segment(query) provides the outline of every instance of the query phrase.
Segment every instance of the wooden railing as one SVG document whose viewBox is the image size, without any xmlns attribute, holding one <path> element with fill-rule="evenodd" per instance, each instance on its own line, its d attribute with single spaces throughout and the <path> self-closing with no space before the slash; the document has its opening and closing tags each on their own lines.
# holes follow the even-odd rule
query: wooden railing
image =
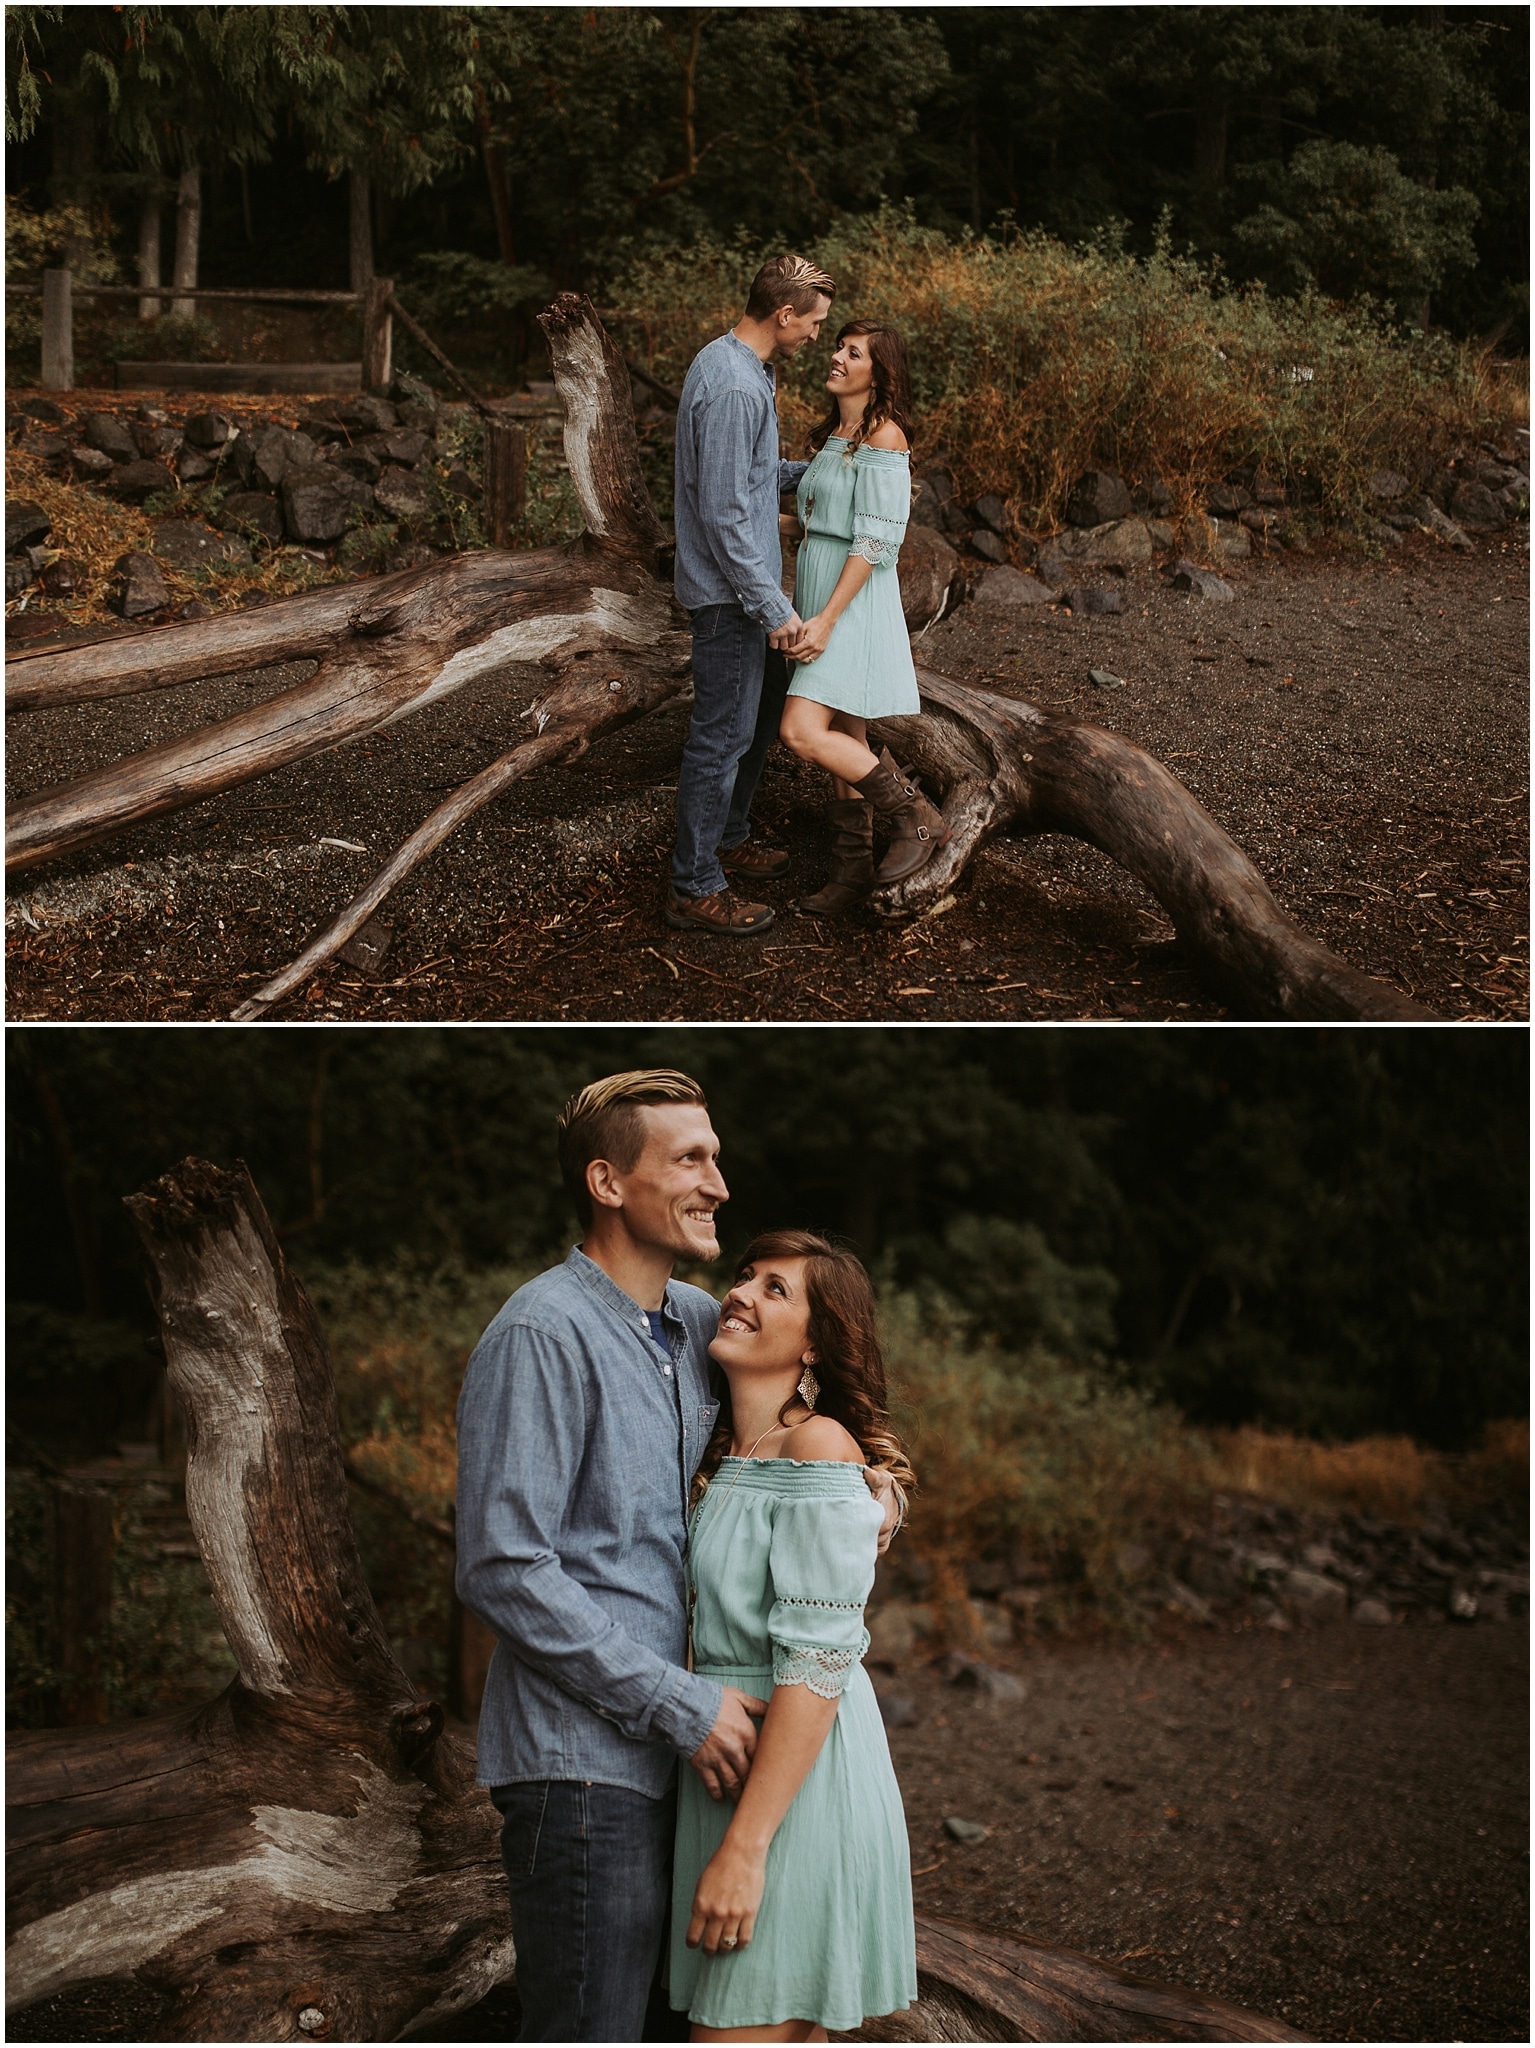
<svg viewBox="0 0 1535 2048">
<path fill-rule="evenodd" d="M 382 390 L 392 378 L 392 314 L 401 310 L 394 304 L 392 279 L 374 278 L 364 292 L 262 288 L 210 288 L 171 286 L 117 286 L 76 283 L 68 267 L 44 270 L 42 287 L 11 287 L 14 296 L 42 297 L 41 384 L 44 389 L 68 391 L 74 388 L 73 309 L 74 299 L 237 302 L 292 305 L 348 305 L 362 308 L 363 334 L 359 378 L 363 390 Z"/>
</svg>

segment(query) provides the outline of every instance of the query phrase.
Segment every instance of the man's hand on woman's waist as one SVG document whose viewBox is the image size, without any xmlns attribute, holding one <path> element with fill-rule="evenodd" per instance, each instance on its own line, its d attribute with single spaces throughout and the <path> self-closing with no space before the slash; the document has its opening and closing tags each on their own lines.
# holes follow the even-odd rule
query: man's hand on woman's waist
<svg viewBox="0 0 1535 2048">
<path fill-rule="evenodd" d="M 737 1795 L 747 1779 L 759 1732 L 752 1717 L 766 1714 L 766 1702 L 726 1685 L 719 1715 L 708 1737 L 689 1760 L 714 1800 Z"/>
</svg>

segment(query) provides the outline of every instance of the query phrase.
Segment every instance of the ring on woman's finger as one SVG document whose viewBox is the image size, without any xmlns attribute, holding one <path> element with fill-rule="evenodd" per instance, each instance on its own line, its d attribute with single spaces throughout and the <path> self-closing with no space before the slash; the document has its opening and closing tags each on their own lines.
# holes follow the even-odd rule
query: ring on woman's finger
<svg viewBox="0 0 1535 2048">
<path fill-rule="evenodd" d="M 733 1935 L 722 1936 L 720 1946 L 725 1949 L 734 1949 L 737 1945 L 737 1937 Z"/>
</svg>

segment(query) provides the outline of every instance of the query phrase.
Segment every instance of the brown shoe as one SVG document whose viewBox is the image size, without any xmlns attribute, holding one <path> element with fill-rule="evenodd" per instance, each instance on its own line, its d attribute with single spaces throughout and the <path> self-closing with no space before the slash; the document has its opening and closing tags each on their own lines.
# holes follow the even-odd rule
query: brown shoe
<svg viewBox="0 0 1535 2048">
<path fill-rule="evenodd" d="M 767 905 L 740 901 L 727 889 L 706 896 L 689 897 L 670 891 L 665 914 L 667 925 L 680 930 L 698 930 L 727 935 L 750 935 L 766 930 L 773 922 L 773 911 Z"/>
<path fill-rule="evenodd" d="M 914 780 L 898 776 L 882 764 L 855 785 L 872 807 L 886 817 L 894 829 L 894 837 L 877 871 L 876 882 L 881 886 L 908 879 L 923 868 L 952 835 L 941 813 L 922 795 Z"/>
<path fill-rule="evenodd" d="M 776 878 L 788 868 L 791 856 L 788 849 L 762 840 L 749 839 L 737 846 L 720 852 L 720 862 L 727 876 L 738 876 L 748 880 L 763 880 Z"/>
<path fill-rule="evenodd" d="M 819 892 L 800 899 L 795 907 L 806 915 L 832 917 L 842 915 L 866 897 L 874 886 L 875 874 L 873 855 L 873 806 L 860 799 L 830 801 L 827 812 L 833 826 L 831 874 Z"/>
</svg>

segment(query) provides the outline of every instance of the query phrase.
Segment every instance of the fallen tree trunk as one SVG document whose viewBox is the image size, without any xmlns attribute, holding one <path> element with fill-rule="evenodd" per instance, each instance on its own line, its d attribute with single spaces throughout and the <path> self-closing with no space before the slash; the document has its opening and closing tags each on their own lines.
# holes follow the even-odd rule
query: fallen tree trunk
<svg viewBox="0 0 1535 2048">
<path fill-rule="evenodd" d="M 289 1271 L 249 1176 L 189 1161 L 128 1202 L 149 1259 L 169 1376 L 188 1418 L 187 1508 L 239 1676 L 211 1705 L 111 1729 L 20 1734 L 8 1742 L 8 2010 L 90 1979 L 129 1976 L 170 1999 L 157 2039 L 390 2039 L 429 2013 L 444 2017 L 475 2001 L 513 1969 L 494 1811 L 478 1788 L 468 1747 L 444 1737 L 442 1707 L 419 1696 L 395 1660 L 365 1582 L 349 1518 L 330 1364 L 313 1309 Z"/>
<path fill-rule="evenodd" d="M 919 2000 L 909 2011 L 869 2023 L 848 2038 L 862 2041 L 963 2042 L 1176 2041 L 1237 2042 L 1302 2041 L 1309 2037 L 1208 1995 L 1144 1979 L 1076 1951 L 1023 1938 L 997 1934 L 935 1915 L 916 1915 Z"/>
<path fill-rule="evenodd" d="M 320 664 L 309 679 L 259 705 L 83 777 L 21 799 L 7 811 L 7 868 L 21 870 L 223 791 L 410 715 L 500 666 L 608 648 L 645 652 L 686 624 L 670 589 L 655 573 L 663 538 L 640 473 L 627 369 L 583 300 L 566 295 L 544 316 L 567 413 L 565 452 L 587 529 L 573 546 L 526 552 L 478 550 L 368 584 L 304 594 L 258 610 L 35 655 L 8 676 L 9 709 L 89 701 L 313 656 Z"/>
<path fill-rule="evenodd" d="M 453 792 L 395 852 L 388 863 L 296 960 L 232 1012 L 232 1021 L 255 1021 L 299 988 L 363 927 L 393 889 L 470 816 L 504 792 L 515 781 L 541 767 L 578 759 L 599 735 L 646 714 L 681 694 L 690 684 L 690 643 L 685 635 L 670 635 L 647 666 L 634 665 L 627 674 L 613 674 L 614 661 L 594 656 L 579 657 L 567 667 L 558 684 L 525 713 L 538 735 L 521 743 Z"/>
<path fill-rule="evenodd" d="M 887 917 L 908 917 L 932 906 L 952 887 L 982 844 L 1000 832 L 1061 832 L 1097 846 L 1138 879 L 1167 911 L 1181 939 L 1198 949 L 1236 989 L 1284 1018 L 1316 1020 L 1422 1021 L 1428 1013 L 1389 986 L 1351 966 L 1310 937 L 1280 907 L 1252 864 L 1177 778 L 1152 757 L 1116 733 L 996 692 L 959 684 L 919 667 L 918 680 L 925 716 L 880 721 L 875 730 L 906 762 L 945 794 L 943 807 L 953 838 L 912 881 L 877 893 L 874 908 Z"/>
<path fill-rule="evenodd" d="M 334 922 L 236 1014 L 259 1017 L 298 988 L 358 930 L 392 888 L 467 818 L 534 769 L 578 758 L 599 734 L 674 699 L 687 685 L 677 654 L 686 622 L 662 573 L 664 539 L 645 490 L 634 427 L 630 373 L 586 300 L 563 294 L 542 317 L 566 414 L 564 451 L 588 531 L 572 546 L 520 554 L 488 549 L 368 584 L 305 594 L 247 613 L 15 658 L 8 668 L 8 705 L 16 711 L 92 701 L 309 657 L 319 663 L 312 677 L 266 702 L 81 778 L 22 798 L 8 811 L 7 867 L 23 870 L 407 717 L 502 665 L 539 660 L 562 671 L 557 685 L 533 710 L 555 723 L 480 772 L 424 821 Z M 1099 846 L 1151 889 L 1180 930 L 1259 1013 L 1301 1018 L 1423 1019 L 1428 1013 L 1312 942 L 1281 910 L 1249 861 L 1168 771 L 1128 742 L 1092 726 L 922 670 L 918 677 L 927 718 L 886 721 L 880 730 L 943 798 L 954 839 L 918 878 L 875 899 L 881 915 L 906 917 L 937 902 L 989 836 L 1004 831 L 1062 831 Z M 595 681 L 605 667 L 618 691 L 607 698 Z"/>
<path fill-rule="evenodd" d="M 349 1518 L 331 1369 L 314 1311 L 283 1257 L 249 1174 L 188 1160 L 128 1202 L 149 1259 L 171 1382 L 187 1411 L 187 1507 L 239 1676 L 212 1704 L 118 1727 L 17 1734 L 7 1743 L 8 2011 L 83 1984 L 125 1977 L 165 1999 L 151 2038 L 170 2041 L 389 2040 L 449 2018 L 514 1976 L 496 1812 L 474 1782 L 473 1758 L 396 1664 L 364 1579 Z M 1193 1992 L 1148 1983 L 1074 1952 L 923 1917 L 918 1926 L 921 2002 L 911 2013 L 871 2025 L 860 2038 L 933 2040 L 1170 2039 L 1284 2040 L 1300 2037 Z"/>
<path fill-rule="evenodd" d="M 633 564 L 602 563 L 595 579 L 576 549 L 525 555 L 496 551 L 466 554 L 379 585 L 358 602 L 312 677 L 262 704 L 14 805 L 7 816 L 7 867 L 25 869 L 139 823 L 232 788 L 408 715 L 509 663 L 539 661 L 552 653 L 615 644 L 644 651 L 676 626 L 668 594 Z"/>
</svg>

